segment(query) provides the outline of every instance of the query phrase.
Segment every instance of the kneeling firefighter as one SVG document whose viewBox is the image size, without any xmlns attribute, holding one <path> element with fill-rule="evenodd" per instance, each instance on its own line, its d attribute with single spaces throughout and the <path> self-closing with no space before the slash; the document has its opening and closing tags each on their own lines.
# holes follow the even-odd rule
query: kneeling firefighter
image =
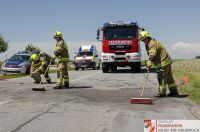
<svg viewBox="0 0 200 132">
<path fill-rule="evenodd" d="M 149 59 L 147 62 L 147 66 L 149 69 L 153 67 L 156 68 L 157 73 L 158 73 L 157 77 L 159 85 L 159 93 L 155 96 L 162 97 L 166 97 L 166 88 L 168 87 L 170 92 L 167 96 L 173 97 L 178 95 L 178 92 L 177 87 L 174 80 L 171 67 L 172 62 L 171 58 L 162 44 L 158 41 L 151 37 L 151 36 L 147 31 L 144 31 L 140 32 L 140 40 L 145 43 L 145 45 Z"/>
<path fill-rule="evenodd" d="M 48 81 L 46 82 L 50 84 L 51 82 L 51 78 L 49 76 L 49 69 L 48 67 L 50 63 L 51 57 L 47 54 L 43 52 L 39 51 L 41 50 L 37 48 L 35 51 L 35 55 L 34 53 L 31 57 L 31 76 L 35 81 L 35 83 L 39 84 L 41 80 L 41 76 L 39 75 L 44 74 L 45 80 Z"/>
</svg>

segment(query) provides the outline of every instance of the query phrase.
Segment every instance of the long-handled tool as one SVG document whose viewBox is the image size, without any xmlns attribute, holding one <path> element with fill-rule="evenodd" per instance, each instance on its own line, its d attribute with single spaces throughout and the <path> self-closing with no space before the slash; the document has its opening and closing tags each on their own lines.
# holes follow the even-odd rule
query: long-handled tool
<svg viewBox="0 0 200 132">
<path fill-rule="evenodd" d="M 46 91 L 44 87 L 40 87 L 41 83 L 42 85 L 42 79 L 43 81 L 44 77 L 46 74 L 51 64 L 51 60 L 45 72 L 43 77 L 41 79 L 39 85 L 38 83 L 38 87 L 32 88 L 33 91 Z"/>
<path fill-rule="evenodd" d="M 130 103 L 135 104 L 153 104 L 153 100 L 150 98 L 142 98 L 143 96 L 144 90 L 146 86 L 148 79 L 149 75 L 149 71 L 147 68 L 147 74 L 145 82 L 143 86 L 143 88 L 140 96 L 142 97 L 138 98 L 131 98 Z"/>
</svg>

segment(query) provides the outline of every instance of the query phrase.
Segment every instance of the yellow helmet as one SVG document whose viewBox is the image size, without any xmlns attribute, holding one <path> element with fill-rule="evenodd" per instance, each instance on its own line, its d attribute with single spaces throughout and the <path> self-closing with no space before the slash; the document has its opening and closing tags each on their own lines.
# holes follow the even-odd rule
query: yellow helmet
<svg viewBox="0 0 200 132">
<path fill-rule="evenodd" d="M 60 31 L 56 31 L 54 34 L 54 38 L 62 38 L 62 33 Z"/>
<path fill-rule="evenodd" d="M 140 31 L 140 40 L 144 40 L 146 37 L 150 37 L 151 39 L 151 35 L 146 31 L 142 31 L 141 33 Z"/>
<path fill-rule="evenodd" d="M 33 61 L 39 60 L 39 56 L 36 54 L 32 54 L 31 59 Z"/>
</svg>

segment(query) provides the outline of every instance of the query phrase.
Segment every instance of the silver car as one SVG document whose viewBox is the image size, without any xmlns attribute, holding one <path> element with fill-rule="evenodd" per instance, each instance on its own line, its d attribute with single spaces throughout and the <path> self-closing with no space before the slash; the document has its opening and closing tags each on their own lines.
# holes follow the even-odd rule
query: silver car
<svg viewBox="0 0 200 132">
<path fill-rule="evenodd" d="M 9 59 L 5 61 L 6 62 L 2 65 L 1 72 L 2 70 L 4 74 L 9 72 L 14 73 L 29 74 L 30 72 L 31 62 L 30 64 L 29 60 L 32 54 L 30 53 L 24 52 L 20 52 L 14 55 Z"/>
</svg>

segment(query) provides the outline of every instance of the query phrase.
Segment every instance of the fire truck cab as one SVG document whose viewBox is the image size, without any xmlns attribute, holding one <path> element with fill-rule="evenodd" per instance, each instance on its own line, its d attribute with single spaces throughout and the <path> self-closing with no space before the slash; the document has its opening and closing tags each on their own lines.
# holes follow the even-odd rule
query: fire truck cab
<svg viewBox="0 0 200 132">
<path fill-rule="evenodd" d="M 118 22 L 111 22 L 105 23 L 102 27 L 97 30 L 97 40 L 103 41 L 102 42 L 102 55 L 101 53 L 102 69 L 103 73 L 107 73 L 111 68 L 111 71 L 116 71 L 117 67 L 121 67 L 128 66 L 132 68 L 130 69 L 136 72 L 140 72 L 141 70 L 141 51 L 139 41 L 139 32 L 140 28 L 137 24 L 137 22 L 124 22 L 120 21 Z"/>
</svg>

